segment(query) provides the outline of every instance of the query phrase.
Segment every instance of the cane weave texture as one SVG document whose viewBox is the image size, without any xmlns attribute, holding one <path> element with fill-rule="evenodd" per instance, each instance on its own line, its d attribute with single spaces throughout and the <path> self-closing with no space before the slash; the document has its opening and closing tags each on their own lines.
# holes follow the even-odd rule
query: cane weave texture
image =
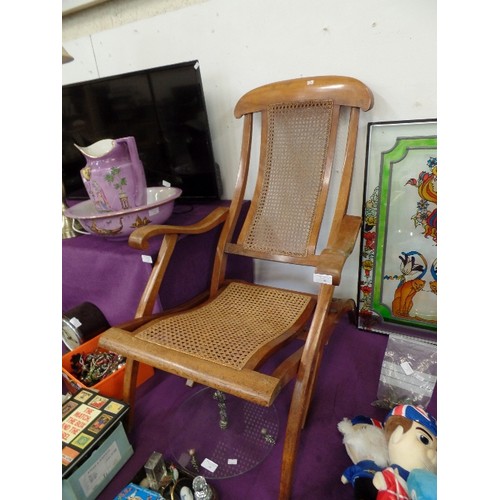
<svg viewBox="0 0 500 500">
<path fill-rule="evenodd" d="M 264 166 L 262 189 L 254 219 L 243 245 L 246 249 L 296 256 L 305 256 L 317 203 L 324 179 L 327 150 L 332 123 L 333 101 L 311 101 L 313 102 L 280 104 L 268 107 L 268 130 L 267 135 L 268 153 Z"/>
<path fill-rule="evenodd" d="M 237 369 L 242 369 L 251 357 L 259 348 L 288 330 L 293 326 L 311 300 L 309 296 L 287 291 L 232 282 L 220 295 L 206 306 L 182 314 L 169 317 L 150 323 L 148 327 L 138 333 L 135 337 L 175 350 Z"/>
</svg>

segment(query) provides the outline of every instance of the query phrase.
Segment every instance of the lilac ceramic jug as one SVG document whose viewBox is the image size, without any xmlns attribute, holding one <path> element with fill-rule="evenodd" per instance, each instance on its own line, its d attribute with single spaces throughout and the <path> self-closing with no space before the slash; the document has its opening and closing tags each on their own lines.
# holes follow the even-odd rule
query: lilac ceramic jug
<svg viewBox="0 0 500 500">
<path fill-rule="evenodd" d="M 146 180 L 143 166 L 138 154 L 136 143 L 134 137 L 126 137 L 117 139 L 103 139 L 87 147 L 75 146 L 84 156 L 86 160 L 86 165 L 80 172 L 88 194 L 98 212 L 116 212 L 146 205 L 147 189 Z"/>
</svg>

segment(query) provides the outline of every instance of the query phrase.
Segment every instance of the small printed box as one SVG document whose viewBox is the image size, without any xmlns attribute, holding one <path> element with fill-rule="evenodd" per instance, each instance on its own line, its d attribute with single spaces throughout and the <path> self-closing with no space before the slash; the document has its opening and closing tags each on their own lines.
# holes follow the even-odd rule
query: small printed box
<svg viewBox="0 0 500 500">
<path fill-rule="evenodd" d="M 62 406 L 62 500 L 94 500 L 130 457 L 133 452 L 124 430 L 122 422 L 129 410 L 129 406 L 123 401 L 107 397 L 90 390 L 82 389 L 65 401 Z"/>
<path fill-rule="evenodd" d="M 116 428 L 84 462 L 68 477 L 62 480 L 62 500 L 95 500 L 99 494 L 108 485 L 111 480 L 133 454 L 133 450 L 128 440 L 121 421 Z"/>
<path fill-rule="evenodd" d="M 73 355 L 78 354 L 94 352 L 98 346 L 99 335 L 62 356 L 62 374 L 64 382 L 69 392 L 73 394 L 82 389 L 88 389 L 96 391 L 105 396 L 118 399 L 123 397 L 124 366 L 91 387 L 87 387 L 83 382 L 79 380 L 73 375 L 71 367 L 71 360 Z M 137 387 L 150 378 L 154 373 L 154 369 L 147 365 L 140 363 L 138 372 Z"/>
<path fill-rule="evenodd" d="M 164 497 L 159 493 L 150 489 L 145 488 L 140 486 L 133 483 L 129 483 L 113 500 L 125 500 L 129 499 L 140 500 L 164 500 Z"/>
</svg>

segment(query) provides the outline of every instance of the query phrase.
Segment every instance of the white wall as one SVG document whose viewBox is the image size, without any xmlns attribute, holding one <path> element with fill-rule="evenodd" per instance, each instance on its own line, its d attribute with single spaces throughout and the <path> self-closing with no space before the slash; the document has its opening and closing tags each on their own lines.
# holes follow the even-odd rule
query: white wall
<svg viewBox="0 0 500 500">
<path fill-rule="evenodd" d="M 362 116 L 350 209 L 352 213 L 361 214 L 367 122 L 437 117 L 436 88 L 437 84 L 436 57 L 436 4 L 435 0 L 299 0 L 255 0 L 243 2 L 232 0 L 208 0 L 94 33 L 96 24 L 88 23 L 88 35 L 70 39 L 63 29 L 64 46 L 76 60 L 63 66 L 62 84 L 195 59 L 200 61 L 216 160 L 221 167 L 225 197 L 230 197 L 236 179 L 239 151 L 241 123 L 233 118 L 233 107 L 239 97 L 252 88 L 272 81 L 303 76 L 334 74 L 353 76 L 363 81 L 372 89 L 375 99 L 374 109 Z M 299 287 L 306 290 L 314 289 L 310 272 L 297 267 L 293 273 L 283 274 L 282 265 L 267 263 L 257 268 L 257 281 L 286 285 L 305 280 Z M 348 261 L 338 295 L 355 298 L 357 294 L 358 246 Z M 144 1 L 144 16 L 149 15 Z"/>
</svg>

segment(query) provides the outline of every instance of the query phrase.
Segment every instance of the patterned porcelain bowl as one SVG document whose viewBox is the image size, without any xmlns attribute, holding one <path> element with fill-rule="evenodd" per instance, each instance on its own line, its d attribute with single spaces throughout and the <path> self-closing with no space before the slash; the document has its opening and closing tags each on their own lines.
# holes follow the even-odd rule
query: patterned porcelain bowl
<svg viewBox="0 0 500 500">
<path fill-rule="evenodd" d="M 115 239 L 126 239 L 134 229 L 150 224 L 161 224 L 167 221 L 172 213 L 175 201 L 182 193 L 181 189 L 173 187 L 149 187 L 147 191 L 147 205 L 114 212 L 101 213 L 96 210 L 94 203 L 90 200 L 83 201 L 65 210 L 65 215 L 72 219 L 77 219 L 85 230 L 90 234 Z"/>
</svg>

